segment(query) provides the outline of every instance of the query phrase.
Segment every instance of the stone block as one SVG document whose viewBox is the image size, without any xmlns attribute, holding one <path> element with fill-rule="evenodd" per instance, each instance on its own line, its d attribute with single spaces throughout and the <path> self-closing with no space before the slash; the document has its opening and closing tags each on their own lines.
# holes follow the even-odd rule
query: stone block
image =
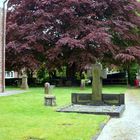
<svg viewBox="0 0 140 140">
<path fill-rule="evenodd" d="M 106 115 L 110 115 L 112 117 L 121 117 L 121 116 L 125 109 L 125 105 L 115 106 L 106 106 L 108 105 L 104 106 L 100 106 L 84 105 L 74 105 L 76 104 L 67 106 L 57 109 L 58 112 L 74 113 L 78 113 L 91 114 Z"/>
<path fill-rule="evenodd" d="M 112 105 L 124 105 L 125 103 L 125 96 L 122 92 L 121 94 L 102 94 L 102 102 L 103 104 Z M 72 93 L 71 98 L 72 104 L 79 104 L 84 105 L 89 104 L 93 104 L 92 98 L 92 94 L 86 93 Z"/>
<path fill-rule="evenodd" d="M 28 85 L 28 80 L 27 76 L 23 75 L 22 80 L 21 89 L 25 89 L 25 90 L 29 88 Z"/>
<path fill-rule="evenodd" d="M 56 97 L 53 95 L 48 95 L 44 97 L 44 105 L 47 106 L 56 106 Z"/>
</svg>

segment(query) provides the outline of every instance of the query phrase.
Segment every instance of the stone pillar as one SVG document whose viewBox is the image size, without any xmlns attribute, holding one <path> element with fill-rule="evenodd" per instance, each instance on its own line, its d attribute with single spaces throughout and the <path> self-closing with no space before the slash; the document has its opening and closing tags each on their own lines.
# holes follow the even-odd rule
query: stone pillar
<svg viewBox="0 0 140 140">
<path fill-rule="evenodd" d="M 92 68 L 92 75 L 93 79 L 92 86 L 92 101 L 96 103 L 98 102 L 102 102 L 102 80 L 101 76 L 102 72 L 102 68 L 101 64 L 97 63 L 93 65 Z"/>
<path fill-rule="evenodd" d="M 25 74 L 24 76 L 23 74 L 22 79 L 21 89 L 25 89 L 25 90 L 29 88 L 28 85 L 28 78 Z"/>
<path fill-rule="evenodd" d="M 0 10 L 0 93 L 3 92 L 4 92 L 5 88 L 5 32 L 4 34 L 5 28 L 4 22 L 5 18 L 4 20 L 4 14 L 5 14 L 3 9 L 1 7 Z"/>
<path fill-rule="evenodd" d="M 48 95 L 52 93 L 50 91 L 51 89 L 50 83 L 46 82 L 44 86 L 45 86 L 45 94 Z"/>
<path fill-rule="evenodd" d="M 85 79 L 81 79 L 81 83 L 80 86 L 82 90 L 85 89 L 85 83 L 86 85 L 85 81 L 86 83 Z"/>
<path fill-rule="evenodd" d="M 56 106 L 56 97 L 55 96 L 51 94 L 51 90 L 52 86 L 51 87 L 50 83 L 46 82 L 45 85 L 45 91 L 44 104 L 46 106 Z"/>
</svg>

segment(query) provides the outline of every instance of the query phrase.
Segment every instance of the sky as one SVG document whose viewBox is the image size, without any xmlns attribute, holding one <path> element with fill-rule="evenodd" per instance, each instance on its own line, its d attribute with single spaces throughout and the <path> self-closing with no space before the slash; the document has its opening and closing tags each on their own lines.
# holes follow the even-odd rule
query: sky
<svg viewBox="0 0 140 140">
<path fill-rule="evenodd" d="M 6 0 L 0 0 L 0 7 L 3 7 L 3 2 Z"/>
<path fill-rule="evenodd" d="M 5 0 L 0 0 L 0 7 L 4 6 L 3 5 L 3 1 Z"/>
</svg>

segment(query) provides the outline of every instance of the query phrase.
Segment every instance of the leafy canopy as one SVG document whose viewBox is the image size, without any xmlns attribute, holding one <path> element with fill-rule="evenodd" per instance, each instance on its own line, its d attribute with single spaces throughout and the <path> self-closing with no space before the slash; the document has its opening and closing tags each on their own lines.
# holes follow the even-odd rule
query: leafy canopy
<svg viewBox="0 0 140 140">
<path fill-rule="evenodd" d="M 10 0 L 8 5 L 7 28 L 7 48 L 6 46 L 7 55 L 6 57 L 7 67 L 21 69 L 22 67 L 26 67 L 32 69 L 38 67 L 41 63 L 45 63 L 49 70 L 50 69 L 58 68 L 64 65 L 71 65 L 75 64 L 77 67 L 82 68 L 89 64 L 95 63 L 95 61 L 99 61 L 113 63 L 117 61 L 120 63 L 132 62 L 131 61 L 140 59 L 140 17 L 137 15 L 140 11 L 140 3 L 135 0 Z"/>
</svg>

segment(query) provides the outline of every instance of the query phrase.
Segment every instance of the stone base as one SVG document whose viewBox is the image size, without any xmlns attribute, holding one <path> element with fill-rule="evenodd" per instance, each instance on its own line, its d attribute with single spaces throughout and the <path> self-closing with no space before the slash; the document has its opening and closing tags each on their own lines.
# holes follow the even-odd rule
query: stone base
<svg viewBox="0 0 140 140">
<path fill-rule="evenodd" d="M 71 112 L 75 113 L 79 113 L 92 114 L 108 115 L 112 116 L 113 117 L 120 117 L 125 109 L 125 105 L 115 106 L 107 106 L 109 105 L 103 106 L 99 106 L 83 105 L 71 105 L 64 107 L 57 110 L 58 112 L 62 112 L 73 113 Z"/>
<path fill-rule="evenodd" d="M 123 93 L 119 94 L 102 94 L 102 102 L 94 102 L 92 99 L 92 94 L 84 93 L 72 93 L 71 98 L 72 104 L 88 105 L 105 105 L 103 104 L 108 105 L 114 105 L 118 106 L 126 104 L 125 103 L 125 95 Z"/>
<path fill-rule="evenodd" d="M 44 105 L 47 106 L 56 106 L 56 97 L 52 95 L 48 95 L 44 97 Z"/>
<path fill-rule="evenodd" d="M 100 101 L 91 101 L 87 104 L 85 105 L 98 106 L 106 106 L 106 104 L 104 102 Z"/>
</svg>

